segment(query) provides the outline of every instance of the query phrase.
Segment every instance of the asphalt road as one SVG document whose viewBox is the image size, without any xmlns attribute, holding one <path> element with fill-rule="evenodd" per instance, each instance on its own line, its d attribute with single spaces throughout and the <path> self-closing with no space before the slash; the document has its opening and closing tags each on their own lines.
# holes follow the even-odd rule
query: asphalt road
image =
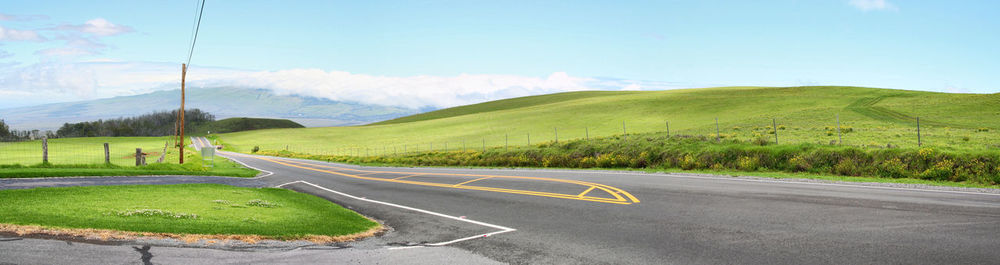
<svg viewBox="0 0 1000 265">
<path fill-rule="evenodd" d="M 973 264 L 996 264 L 1000 257 L 1000 198 L 997 194 L 866 186 L 862 185 L 795 182 L 687 175 L 592 171 L 366 167 L 314 161 L 224 153 L 220 154 L 270 173 L 254 181 L 318 195 L 382 221 L 395 230 L 381 237 L 354 243 L 397 253 L 458 249 L 504 263 L 525 264 Z M 411 263 L 434 263 L 409 258 Z M 327 261 L 301 259 L 323 264 Z"/>
</svg>

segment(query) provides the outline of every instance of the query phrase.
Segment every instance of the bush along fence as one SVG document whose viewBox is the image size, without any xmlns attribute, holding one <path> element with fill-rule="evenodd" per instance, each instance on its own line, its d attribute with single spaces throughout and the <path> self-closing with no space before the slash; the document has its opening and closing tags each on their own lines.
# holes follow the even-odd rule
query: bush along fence
<svg viewBox="0 0 1000 265">
<path fill-rule="evenodd" d="M 457 148 L 439 151 L 397 153 L 385 152 L 375 155 L 356 148 L 351 155 L 321 154 L 279 150 L 259 150 L 259 154 L 340 162 L 430 166 L 540 167 L 581 168 L 673 168 L 680 169 L 801 172 L 847 176 L 861 176 L 891 178 L 904 178 L 964 182 L 993 185 L 1000 183 L 1000 151 L 946 152 L 927 147 L 897 148 L 870 148 L 809 143 L 775 145 L 772 141 L 727 139 L 721 137 L 680 135 L 667 136 L 663 133 L 646 133 L 635 135 L 552 141 L 526 146 L 512 147 L 508 146 L 473 148 Z"/>
</svg>

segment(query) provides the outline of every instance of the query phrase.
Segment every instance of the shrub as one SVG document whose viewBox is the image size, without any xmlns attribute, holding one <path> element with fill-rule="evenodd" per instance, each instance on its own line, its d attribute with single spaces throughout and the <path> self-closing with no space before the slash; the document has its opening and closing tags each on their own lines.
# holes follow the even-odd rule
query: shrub
<svg viewBox="0 0 1000 265">
<path fill-rule="evenodd" d="M 741 170 L 748 171 L 752 171 L 757 170 L 759 166 L 759 162 L 758 158 L 754 157 L 753 157 L 742 156 L 737 159 L 737 168 Z"/>
<path fill-rule="evenodd" d="M 751 142 L 755 145 L 761 146 L 765 146 L 769 144 L 770 142 L 770 137 L 758 136 Z"/>
<path fill-rule="evenodd" d="M 877 175 L 881 177 L 892 178 L 904 178 L 908 176 L 906 166 L 899 158 L 893 158 L 886 160 L 882 161 L 878 166 Z"/>
<path fill-rule="evenodd" d="M 834 167 L 834 173 L 839 175 L 854 176 L 861 176 L 861 170 L 853 159 L 846 158 L 839 161 Z"/>
<path fill-rule="evenodd" d="M 788 160 L 788 163 L 792 171 L 806 171 L 811 169 L 811 167 L 806 158 L 799 154 L 800 155 L 796 155 Z"/>
<path fill-rule="evenodd" d="M 962 140 L 966 142 L 970 141 L 970 137 L 968 136 L 964 136 L 963 135 Z"/>
<path fill-rule="evenodd" d="M 942 160 L 933 166 L 933 167 L 926 170 L 920 174 L 920 178 L 930 180 L 947 180 L 953 176 L 953 163 L 949 160 Z"/>
<path fill-rule="evenodd" d="M 252 153 L 256 153 L 260 151 L 260 147 L 258 146 L 254 146 L 252 150 L 251 151 Z"/>
</svg>

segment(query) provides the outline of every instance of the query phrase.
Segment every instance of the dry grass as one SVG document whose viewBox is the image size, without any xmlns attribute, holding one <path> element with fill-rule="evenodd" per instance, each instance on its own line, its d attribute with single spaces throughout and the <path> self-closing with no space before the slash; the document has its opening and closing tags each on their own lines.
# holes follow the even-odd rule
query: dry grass
<svg viewBox="0 0 1000 265">
<path fill-rule="evenodd" d="M 353 234 L 337 236 L 315 235 L 307 235 L 299 237 L 276 237 L 255 235 L 197 234 L 186 234 L 139 232 L 123 231 L 104 229 L 84 229 L 49 227 L 33 225 L 17 225 L 0 223 L 0 233 L 8 233 L 23 237 L 51 237 L 106 241 L 131 241 L 139 239 L 176 239 L 189 244 L 201 241 L 211 244 L 219 242 L 238 241 L 253 244 L 265 240 L 294 241 L 302 240 L 318 244 L 322 244 L 354 241 L 376 235 L 386 229 L 381 224 L 365 231 Z"/>
</svg>

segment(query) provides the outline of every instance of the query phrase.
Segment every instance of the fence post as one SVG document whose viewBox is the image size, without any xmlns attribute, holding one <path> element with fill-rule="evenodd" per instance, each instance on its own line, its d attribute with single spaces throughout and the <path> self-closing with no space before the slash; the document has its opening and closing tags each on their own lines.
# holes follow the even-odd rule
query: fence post
<svg viewBox="0 0 1000 265">
<path fill-rule="evenodd" d="M 920 129 L 920 122 L 919 117 L 916 117 L 917 126 L 917 130 L 918 146 L 922 146 L 921 136 Z"/>
<path fill-rule="evenodd" d="M 666 135 L 668 139 L 670 136 L 670 134 L 669 121 L 665 121 L 666 131 Z"/>
<path fill-rule="evenodd" d="M 43 164 L 47 164 L 48 162 L 48 150 L 47 137 L 43 137 L 42 141 L 43 157 Z"/>
<path fill-rule="evenodd" d="M 509 151 L 508 148 L 509 148 L 508 143 L 508 134 L 505 134 L 505 152 Z"/>
<path fill-rule="evenodd" d="M 527 135 L 527 143 L 530 147 L 530 132 L 528 132 Z"/>
<path fill-rule="evenodd" d="M 717 142 L 719 142 L 721 141 L 720 134 L 719 126 L 718 122 L 718 118 L 716 116 L 715 121 L 716 121 L 717 135 L 717 139 L 716 137 Z"/>
<path fill-rule="evenodd" d="M 447 143 L 446 141 L 444 144 L 444 152 L 448 152 L 448 148 Z"/>
<path fill-rule="evenodd" d="M 841 134 L 842 132 L 840 123 L 839 112 L 837 115 L 837 120 L 838 138 L 838 145 L 841 145 L 842 143 L 842 138 Z"/>
<path fill-rule="evenodd" d="M 109 145 L 109 143 L 105 143 L 103 144 L 104 150 L 105 164 L 110 164 Z M 165 152 L 164 153 L 165 155 Z"/>
<path fill-rule="evenodd" d="M 623 138 L 626 142 L 627 140 L 627 133 L 625 121 L 622 122 L 623 132 Z"/>
<path fill-rule="evenodd" d="M 554 134 L 555 136 L 554 137 L 556 145 L 558 142 L 558 133 L 557 128 L 554 127 Z"/>
<path fill-rule="evenodd" d="M 775 144 L 778 144 L 778 131 L 776 127 L 776 119 L 774 118 L 772 118 L 772 127 L 774 131 L 775 137 Z"/>
<path fill-rule="evenodd" d="M 487 152 L 486 151 L 485 144 L 485 137 L 483 137 L 482 142 L 483 153 Z"/>
<path fill-rule="evenodd" d="M 585 127 L 585 130 L 586 140 L 589 141 L 589 128 L 587 127 Z"/>
<path fill-rule="evenodd" d="M 135 160 L 135 164 L 136 166 L 140 166 L 141 165 L 142 153 L 142 149 L 140 148 L 136 148 Z"/>
</svg>

